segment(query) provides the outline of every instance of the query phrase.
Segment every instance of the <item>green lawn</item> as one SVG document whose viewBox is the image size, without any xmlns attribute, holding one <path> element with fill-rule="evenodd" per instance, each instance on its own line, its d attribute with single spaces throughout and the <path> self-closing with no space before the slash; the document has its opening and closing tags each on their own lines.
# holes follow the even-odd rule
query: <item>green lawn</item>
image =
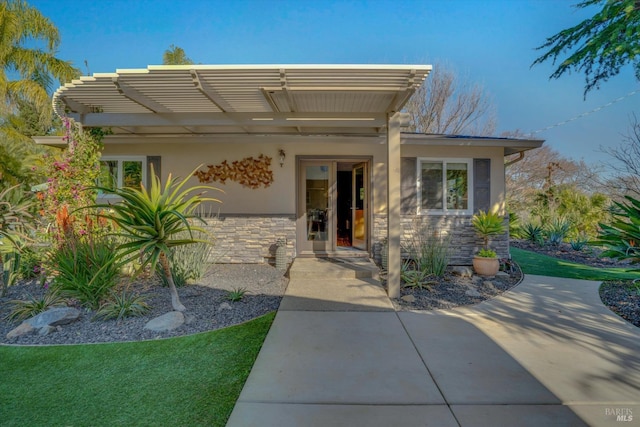
<svg viewBox="0 0 640 427">
<path fill-rule="evenodd" d="M 512 247 L 510 250 L 512 257 L 522 269 L 524 273 L 539 275 L 591 280 L 620 280 L 640 278 L 640 273 L 632 269 L 620 268 L 598 268 L 571 262 L 525 250 Z"/>
<path fill-rule="evenodd" d="M 130 343 L 37 347 L 22 347 L 0 346 L 0 425 L 7 426 L 108 426 L 125 425 L 148 426 L 224 426 L 244 384 L 275 315 L 271 313 L 242 325 L 196 335 L 164 340 Z"/>
</svg>

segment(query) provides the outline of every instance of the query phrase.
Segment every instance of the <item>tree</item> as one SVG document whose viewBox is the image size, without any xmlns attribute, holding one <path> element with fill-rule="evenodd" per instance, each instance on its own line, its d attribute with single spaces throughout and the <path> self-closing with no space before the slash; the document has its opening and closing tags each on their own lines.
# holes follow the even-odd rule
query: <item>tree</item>
<svg viewBox="0 0 640 427">
<path fill-rule="evenodd" d="M 547 38 L 546 42 L 536 49 L 547 49 L 545 53 L 534 61 L 532 66 L 550 60 L 555 65 L 560 55 L 568 54 L 549 78 L 555 79 L 572 70 L 585 72 L 585 97 L 590 90 L 599 88 L 599 84 L 618 74 L 622 68 L 628 64 L 632 64 L 635 70 L 636 78 L 640 81 L 640 3 L 636 0 L 584 0 L 574 7 L 581 9 L 602 4 L 602 9 L 593 16 L 570 28 L 565 29 L 551 37 Z"/>
<path fill-rule="evenodd" d="M 181 48 L 172 44 L 163 54 L 163 65 L 190 65 L 195 63 L 191 59 L 187 57 L 185 51 Z"/>
<path fill-rule="evenodd" d="M 615 147 L 607 147 L 601 146 L 601 151 L 611 157 L 614 162 L 609 162 L 607 166 L 612 170 L 614 176 L 605 183 L 608 190 L 616 199 L 620 199 L 625 196 L 640 197 L 640 123 L 634 114 L 631 119 L 630 128 L 627 134 L 623 136 L 623 143 Z"/>
<path fill-rule="evenodd" d="M 170 289 L 173 309 L 177 311 L 187 310 L 180 301 L 170 267 L 170 250 L 174 247 L 198 242 L 199 240 L 192 237 L 192 231 L 205 231 L 189 223 L 189 218 L 199 218 L 194 215 L 195 209 L 203 202 L 210 201 L 219 202 L 217 199 L 203 197 L 203 193 L 193 194 L 197 191 L 217 190 L 213 187 L 200 185 L 182 190 L 191 176 L 178 183 L 169 175 L 164 188 L 151 168 L 152 183 L 148 191 L 143 185 L 139 189 L 126 187 L 121 189 L 97 188 L 107 194 L 113 194 L 123 200 L 118 204 L 95 204 L 88 208 L 104 209 L 99 215 L 116 223 L 121 229 L 119 236 L 124 237 L 124 242 L 118 246 L 119 256 L 124 263 L 142 258 L 141 270 L 149 264 L 153 272 L 159 262 Z M 184 237 L 185 232 L 189 234 L 189 238 Z"/>
<path fill-rule="evenodd" d="M 18 101 L 26 102 L 34 106 L 40 115 L 41 121 L 48 123 L 53 115 L 48 91 L 52 89 L 54 78 L 62 84 L 79 76 L 79 71 L 68 62 L 59 59 L 54 56 L 60 42 L 59 32 L 53 23 L 36 9 L 30 6 L 24 0 L 6 0 L 0 3 L 0 65 L 0 95 L 3 99 L 3 115 L 14 112 Z M 18 77 L 14 80 L 10 79 L 14 75 Z"/>
<path fill-rule="evenodd" d="M 496 125 L 494 108 L 488 95 L 481 86 L 459 78 L 455 72 L 442 65 L 436 65 L 425 82 L 410 99 L 405 108 L 405 112 L 409 113 L 411 118 L 410 130 L 415 132 L 437 134 L 459 134 L 487 136 L 494 133 Z"/>
<path fill-rule="evenodd" d="M 588 166 L 583 160 L 577 161 L 564 157 L 560 153 L 546 145 L 538 149 L 527 151 L 523 159 L 507 166 L 505 170 L 505 176 L 509 209 L 521 215 L 526 219 L 526 213 L 531 211 L 530 205 L 538 193 L 546 191 L 550 188 L 572 188 L 585 193 L 590 193 L 599 188 L 597 184 L 599 171 L 595 168 Z M 513 160 L 509 157 L 507 161 Z"/>
</svg>

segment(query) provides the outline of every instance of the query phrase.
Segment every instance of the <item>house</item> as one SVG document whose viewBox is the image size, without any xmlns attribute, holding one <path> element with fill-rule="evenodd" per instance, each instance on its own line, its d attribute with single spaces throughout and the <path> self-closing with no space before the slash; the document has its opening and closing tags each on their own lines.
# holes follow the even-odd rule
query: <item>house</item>
<svg viewBox="0 0 640 427">
<path fill-rule="evenodd" d="M 190 174 L 200 164 L 192 183 L 209 182 L 225 191 L 221 205 L 211 207 L 217 215 L 209 219 L 226 262 L 264 262 L 272 253 L 277 239 L 286 239 L 288 257 L 349 254 L 379 257 L 382 241 L 388 238 L 390 295 L 400 292 L 400 240 L 412 221 L 428 222 L 433 228 L 450 234 L 455 252 L 451 264 L 468 264 L 480 243 L 470 225 L 471 215 L 479 209 L 493 209 L 505 215 L 505 156 L 540 147 L 542 140 L 464 137 L 402 133 L 408 117 L 400 111 L 432 69 L 427 65 L 178 65 L 119 70 L 81 78 L 59 88 L 54 95 L 55 113 L 71 117 L 85 126 L 107 127 L 113 132 L 104 139 L 103 167 L 119 186 L 146 182 L 152 165 L 161 178 Z M 508 254 L 508 235 L 493 241 L 502 257 Z M 37 138 L 40 143 L 56 143 L 50 137 Z"/>
</svg>

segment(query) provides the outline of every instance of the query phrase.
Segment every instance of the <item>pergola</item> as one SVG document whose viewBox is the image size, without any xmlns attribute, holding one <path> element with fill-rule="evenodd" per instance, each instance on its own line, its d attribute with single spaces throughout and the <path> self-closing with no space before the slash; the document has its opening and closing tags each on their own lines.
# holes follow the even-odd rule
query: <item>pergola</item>
<svg viewBox="0 0 640 427">
<path fill-rule="evenodd" d="M 183 138 L 204 136 L 229 138 L 258 135 L 278 137 L 340 135 L 347 137 L 385 137 L 388 149 L 387 167 L 388 251 L 388 287 L 390 297 L 398 297 L 400 290 L 400 235 L 400 128 L 407 125 L 406 116 L 399 112 L 432 69 L 429 65 L 167 65 L 137 69 L 125 69 L 110 73 L 99 73 L 72 81 L 55 91 L 53 103 L 56 114 L 68 116 L 87 127 L 109 127 L 113 133 L 108 139 L 171 136 Z"/>
</svg>

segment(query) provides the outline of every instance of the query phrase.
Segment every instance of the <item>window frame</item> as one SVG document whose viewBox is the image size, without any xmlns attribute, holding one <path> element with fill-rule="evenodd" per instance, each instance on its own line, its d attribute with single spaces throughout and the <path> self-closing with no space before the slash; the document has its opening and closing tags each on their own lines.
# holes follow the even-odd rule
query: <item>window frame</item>
<svg viewBox="0 0 640 427">
<path fill-rule="evenodd" d="M 106 161 L 118 161 L 118 170 L 117 168 L 118 177 L 117 188 L 119 189 L 123 188 L 124 174 L 124 162 L 129 161 L 142 162 L 142 175 L 141 180 L 142 184 L 146 186 L 148 177 L 147 176 L 147 156 L 142 156 L 112 155 L 110 156 L 102 156 L 99 161 L 101 162 Z M 98 195 L 99 198 L 114 198 L 118 196 L 112 194 L 108 194 L 103 192 L 99 192 Z"/>
<path fill-rule="evenodd" d="M 472 215 L 474 208 L 474 158 L 453 158 L 431 157 L 417 157 L 416 174 L 417 211 L 419 215 Z M 446 166 L 450 163 L 465 163 L 467 166 L 467 209 L 447 209 L 446 193 L 448 192 L 446 178 Z M 422 163 L 442 163 L 442 184 L 443 192 L 442 209 L 434 209 L 424 208 L 422 202 Z"/>
</svg>

